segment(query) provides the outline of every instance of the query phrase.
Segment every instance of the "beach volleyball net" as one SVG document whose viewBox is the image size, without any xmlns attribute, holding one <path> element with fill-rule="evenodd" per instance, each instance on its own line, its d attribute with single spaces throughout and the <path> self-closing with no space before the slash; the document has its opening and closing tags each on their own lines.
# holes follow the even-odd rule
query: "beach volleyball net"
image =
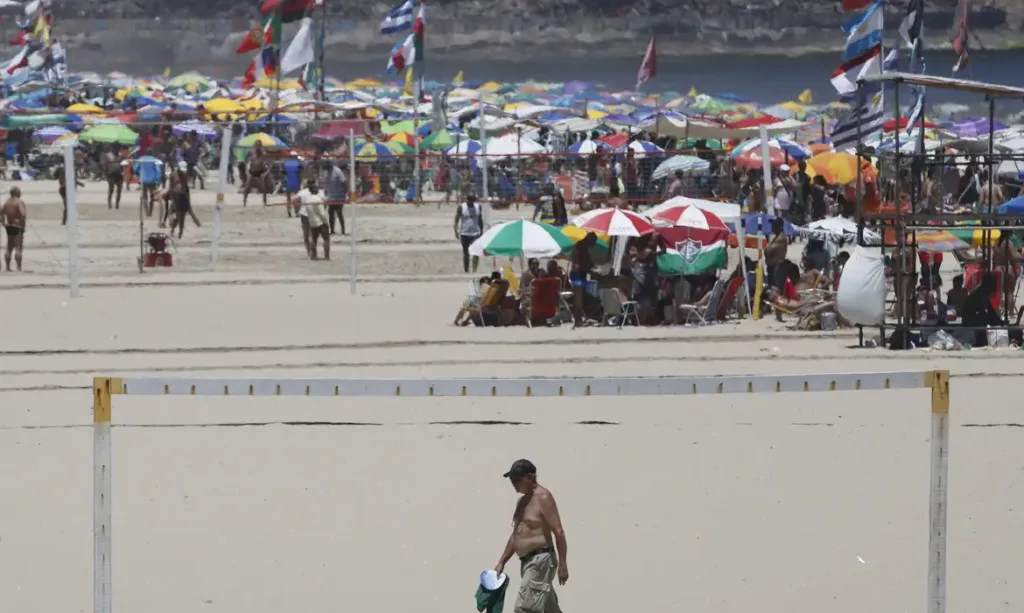
<svg viewBox="0 0 1024 613">
<path fill-rule="evenodd" d="M 112 524 L 113 514 L 112 479 L 112 428 L 115 396 L 204 396 L 386 398 L 474 397 L 479 398 L 574 398 L 620 396 L 672 396 L 816 393 L 929 389 L 931 417 L 927 613 L 945 613 L 946 595 L 947 492 L 950 400 L 948 371 L 690 377 L 475 379 L 220 379 L 96 377 L 93 385 L 94 437 L 94 613 L 111 613 L 113 599 Z"/>
</svg>

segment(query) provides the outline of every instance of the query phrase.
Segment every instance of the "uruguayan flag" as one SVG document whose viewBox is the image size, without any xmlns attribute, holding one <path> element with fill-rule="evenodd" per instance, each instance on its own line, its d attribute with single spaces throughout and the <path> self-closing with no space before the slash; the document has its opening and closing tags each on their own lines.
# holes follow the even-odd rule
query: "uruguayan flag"
<svg viewBox="0 0 1024 613">
<path fill-rule="evenodd" d="M 391 10 L 382 20 L 380 24 L 380 30 L 381 34 L 389 34 L 405 30 L 411 28 L 413 23 L 413 0 L 407 0 L 402 5 Z"/>
</svg>

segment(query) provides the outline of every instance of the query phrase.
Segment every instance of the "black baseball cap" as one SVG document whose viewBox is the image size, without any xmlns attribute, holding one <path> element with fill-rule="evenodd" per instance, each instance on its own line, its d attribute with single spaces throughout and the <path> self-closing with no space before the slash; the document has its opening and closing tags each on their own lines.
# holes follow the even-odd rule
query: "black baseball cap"
<svg viewBox="0 0 1024 613">
<path fill-rule="evenodd" d="M 503 475 L 504 478 L 517 478 L 537 473 L 535 465 L 531 461 L 524 459 L 519 459 L 514 462 L 511 467 L 510 470 Z"/>
</svg>

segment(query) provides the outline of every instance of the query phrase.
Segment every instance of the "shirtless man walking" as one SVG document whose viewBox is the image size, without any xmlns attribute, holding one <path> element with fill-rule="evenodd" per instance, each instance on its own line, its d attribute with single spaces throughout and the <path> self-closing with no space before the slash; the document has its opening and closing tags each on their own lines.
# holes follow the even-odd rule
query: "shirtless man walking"
<svg viewBox="0 0 1024 613">
<path fill-rule="evenodd" d="M 0 225 L 4 226 L 8 240 L 7 246 L 4 257 L 6 271 L 11 272 L 11 257 L 13 251 L 16 262 L 17 270 L 22 271 L 23 241 L 27 218 L 26 204 L 22 201 L 20 187 L 13 187 L 10 191 L 10 197 L 4 204 L 0 213 Z"/>
<path fill-rule="evenodd" d="M 569 577 L 567 562 L 567 544 L 556 503 L 550 491 L 537 483 L 536 468 L 529 460 L 521 459 L 516 461 L 504 476 L 510 480 L 517 493 L 521 495 L 514 512 L 512 533 L 494 570 L 499 574 L 503 573 L 505 565 L 515 553 L 521 560 L 521 583 L 515 605 L 515 613 L 561 613 L 553 583 L 556 573 L 560 585 L 564 585 Z"/>
</svg>

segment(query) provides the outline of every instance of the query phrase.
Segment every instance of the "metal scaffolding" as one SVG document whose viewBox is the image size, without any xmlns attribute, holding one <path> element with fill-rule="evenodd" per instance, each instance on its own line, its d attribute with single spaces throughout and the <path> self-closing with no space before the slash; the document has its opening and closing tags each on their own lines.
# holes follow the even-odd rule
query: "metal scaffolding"
<svg viewBox="0 0 1024 613">
<path fill-rule="evenodd" d="M 864 240 L 864 229 L 868 226 L 878 230 L 883 240 L 876 247 L 893 250 L 892 266 L 895 270 L 894 282 L 896 330 L 926 334 L 938 328 L 949 328 L 942 322 L 929 324 L 919 321 L 916 302 L 917 274 L 913 260 L 918 252 L 917 232 L 969 224 L 970 229 L 982 233 L 980 268 L 982 277 L 993 272 L 993 232 L 1024 229 L 1023 220 L 998 214 L 993 204 L 997 170 L 1004 161 L 1015 161 L 1024 169 L 1024 153 L 1013 153 L 998 145 L 994 134 L 996 100 L 1024 101 L 1024 88 L 999 85 L 942 77 L 895 72 L 880 73 L 859 80 L 857 94 L 860 107 L 864 106 L 868 87 L 876 89 L 881 85 L 891 97 L 895 123 L 892 151 L 879 152 L 878 190 L 880 203 L 889 204 L 873 211 L 865 211 L 863 184 L 858 163 L 856 218 L 858 229 L 858 245 L 869 246 Z M 930 152 L 924 150 L 924 116 L 917 128 L 917 142 L 910 153 L 902 151 L 900 93 L 901 86 L 924 87 L 969 93 L 984 96 L 988 109 L 989 132 L 987 142 L 958 140 Z M 954 204 L 961 194 L 947 194 L 939 180 L 939 206 L 931 206 L 932 193 L 922 194 L 922 185 L 927 172 L 971 164 L 980 169 L 987 168 L 987 185 L 979 185 L 979 201 L 968 210 L 947 210 L 948 196 L 952 195 Z M 1010 325 L 1012 288 L 1003 283 L 1002 317 Z M 945 148 L 956 149 L 971 157 L 967 163 L 945 153 Z M 1005 257 L 1002 266 L 1002 280 L 1010 278 L 1012 264 Z M 866 157 L 871 155 L 858 134 L 857 154 Z M 892 326 L 891 321 L 881 326 L 882 339 L 886 339 L 885 329 Z M 983 162 L 975 164 L 973 156 L 984 155 Z M 981 195 L 987 187 L 987 197 L 983 207 Z M 903 188 L 909 184 L 909 194 Z"/>
</svg>

